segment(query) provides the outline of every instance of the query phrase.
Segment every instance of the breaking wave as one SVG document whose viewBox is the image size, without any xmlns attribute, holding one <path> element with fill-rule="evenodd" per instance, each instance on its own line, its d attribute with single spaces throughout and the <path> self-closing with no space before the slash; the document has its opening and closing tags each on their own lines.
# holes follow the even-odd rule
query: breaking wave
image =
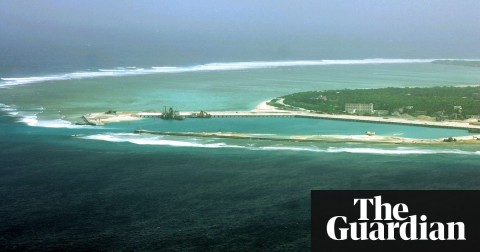
<svg viewBox="0 0 480 252">
<path fill-rule="evenodd" d="M 175 140 L 171 139 L 166 139 L 161 136 L 142 135 L 130 133 L 108 133 L 104 134 L 74 136 L 82 139 L 93 140 L 98 140 L 112 142 L 123 142 L 141 145 L 153 145 L 164 146 L 183 147 L 206 148 L 233 148 L 266 151 L 285 151 L 306 152 L 329 153 L 347 153 L 362 154 L 385 155 L 420 155 L 443 154 L 470 155 L 480 155 L 480 151 L 470 151 L 455 149 L 437 149 L 415 148 L 406 147 L 388 148 L 368 148 L 360 147 L 356 148 L 348 147 L 332 147 L 310 146 L 257 146 L 251 142 L 245 142 L 245 145 L 236 145 L 223 142 L 203 142 L 196 139 L 187 139 L 179 138 Z"/>
<path fill-rule="evenodd" d="M 33 116 L 25 116 L 19 119 L 19 121 L 24 123 L 28 125 L 29 126 L 37 127 L 54 128 L 84 128 L 87 126 L 79 125 L 75 125 L 68 121 L 60 119 L 48 120 L 38 120 L 37 116 L 35 115 Z"/>
<path fill-rule="evenodd" d="M 182 67 L 177 67 L 169 66 L 145 68 L 127 67 L 120 67 L 112 69 L 99 69 L 95 71 L 76 72 L 44 76 L 12 78 L 1 78 L 0 83 L 0 88 L 5 88 L 20 85 L 43 82 L 92 78 L 128 76 L 163 73 L 181 73 L 186 72 L 209 71 L 247 70 L 250 69 L 273 68 L 284 67 L 311 66 L 334 65 L 349 65 L 372 64 L 390 64 L 413 63 L 429 63 L 436 59 L 362 59 L 358 60 L 313 60 L 291 61 L 269 61 L 247 62 L 213 63 Z"/>
<path fill-rule="evenodd" d="M 73 124 L 68 121 L 60 119 L 46 120 L 39 120 L 37 115 L 43 112 L 43 108 L 34 108 L 27 111 L 19 110 L 13 106 L 8 105 L 0 103 L 0 110 L 4 112 L 8 115 L 12 117 L 17 118 L 17 121 L 25 124 L 29 126 L 37 127 L 54 128 L 88 128 L 91 126 L 77 125 Z"/>
<path fill-rule="evenodd" d="M 373 154 L 396 155 L 403 155 L 436 154 L 451 154 L 472 155 L 480 155 L 480 151 L 467 151 L 455 149 L 429 149 L 409 148 L 401 147 L 394 149 L 387 149 L 365 148 L 338 148 L 330 147 L 327 152 L 338 153 L 343 152 L 361 154 Z"/>
<path fill-rule="evenodd" d="M 242 146 L 233 145 L 229 145 L 224 143 L 204 143 L 184 141 L 170 140 L 162 139 L 162 137 L 156 136 L 147 136 L 130 133 L 113 133 L 111 134 L 100 134 L 85 136 L 79 136 L 83 139 L 94 140 L 100 140 L 112 142 L 127 142 L 139 145 L 161 145 L 181 147 L 191 147 L 214 148 L 246 148 Z"/>
</svg>

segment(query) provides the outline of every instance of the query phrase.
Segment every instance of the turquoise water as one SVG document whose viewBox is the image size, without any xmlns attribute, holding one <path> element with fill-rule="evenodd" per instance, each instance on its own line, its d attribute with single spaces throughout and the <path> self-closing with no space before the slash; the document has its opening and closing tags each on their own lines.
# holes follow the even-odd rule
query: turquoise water
<svg viewBox="0 0 480 252">
<path fill-rule="evenodd" d="M 480 84 L 480 72 L 475 68 L 462 67 L 423 63 L 410 64 L 379 64 L 308 66 L 222 71 L 201 71 L 178 73 L 161 73 L 146 75 L 81 79 L 39 82 L 14 86 L 9 89 L 2 89 L 0 93 L 0 102 L 9 105 L 15 105 L 22 109 L 43 108 L 40 118 L 63 118 L 73 121 L 77 120 L 82 113 L 101 112 L 111 109 L 123 111 L 162 110 L 163 106 L 173 106 L 181 110 L 250 110 L 263 100 L 299 91 L 350 88 L 370 88 L 394 86 L 427 86 Z"/>
<path fill-rule="evenodd" d="M 143 129 L 155 131 L 184 132 L 224 132 L 270 134 L 287 135 L 362 135 L 367 131 L 374 131 L 377 135 L 386 136 L 398 136 L 402 137 L 431 139 L 455 136 L 472 135 L 467 130 L 439 128 L 420 127 L 403 125 L 345 121 L 320 119 L 288 118 L 213 118 L 209 119 L 188 119 L 184 121 L 172 121 L 157 119 L 149 119 L 142 121 L 132 122 L 128 124 L 117 124 L 119 127 L 126 126 L 137 129 Z M 113 123 L 111 126 L 116 127 Z"/>
<path fill-rule="evenodd" d="M 19 124 L 12 128 L 12 118 L 0 117 L 0 161 L 0 210 L 2 249 L 50 248 L 91 249 L 202 250 L 223 250 L 233 248 L 238 251 L 265 250 L 271 251 L 292 250 L 309 251 L 309 194 L 311 189 L 479 189 L 478 178 L 480 174 L 477 155 L 457 155 L 441 153 L 394 155 L 344 152 L 272 151 L 232 148 L 195 148 L 166 145 L 150 145 L 77 139 L 71 136 L 71 129 L 58 129 L 30 127 Z M 362 148 L 387 149 L 400 147 L 367 145 Z"/>
<path fill-rule="evenodd" d="M 378 135 L 427 138 L 443 138 L 469 134 L 464 130 L 418 127 L 401 125 L 293 118 L 233 118 L 189 119 L 182 121 L 166 121 L 155 119 L 113 124 L 102 127 L 88 127 L 71 125 L 84 113 L 105 111 L 109 109 L 132 111 L 153 109 L 160 110 L 166 104 L 182 110 L 234 110 L 253 109 L 260 101 L 297 91 L 342 88 L 369 88 L 391 86 L 424 86 L 480 84 L 480 71 L 475 68 L 422 64 L 338 65 L 174 73 L 37 82 L 0 89 L 0 151 L 0 249 L 48 248 L 125 250 L 228 250 L 232 248 L 241 251 L 265 250 L 270 251 L 294 250 L 309 251 L 309 195 L 311 189 L 479 189 L 480 165 L 479 147 L 472 145 L 445 145 L 441 146 L 343 143 L 300 143 L 157 136 L 132 134 L 134 130 L 230 132 L 284 135 L 333 134 L 360 135 L 367 131 L 375 131 Z"/>
</svg>

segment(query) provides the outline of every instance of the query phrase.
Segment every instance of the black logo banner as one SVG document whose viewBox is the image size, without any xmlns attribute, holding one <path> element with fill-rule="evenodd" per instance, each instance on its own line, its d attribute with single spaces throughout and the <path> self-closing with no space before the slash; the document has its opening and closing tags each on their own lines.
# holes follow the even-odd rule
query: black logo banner
<svg viewBox="0 0 480 252">
<path fill-rule="evenodd" d="M 377 190 L 313 190 L 311 194 L 311 243 L 312 251 L 406 251 L 410 252 L 419 251 L 480 251 L 480 191 L 435 191 L 391 190 L 387 191 Z"/>
</svg>

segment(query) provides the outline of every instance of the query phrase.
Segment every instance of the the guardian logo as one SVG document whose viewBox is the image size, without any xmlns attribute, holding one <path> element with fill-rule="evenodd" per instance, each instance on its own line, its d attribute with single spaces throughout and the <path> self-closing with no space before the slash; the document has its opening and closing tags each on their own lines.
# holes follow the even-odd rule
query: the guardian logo
<svg viewBox="0 0 480 252">
<path fill-rule="evenodd" d="M 444 251 L 480 251 L 480 190 L 460 191 L 456 190 L 317 190 L 311 190 L 311 252 L 372 251 L 407 252 Z"/>
<path fill-rule="evenodd" d="M 382 202 L 382 196 L 376 196 L 372 198 L 355 198 L 352 206 L 358 208 L 359 214 L 359 218 L 353 221 L 344 216 L 334 216 L 329 219 L 326 225 L 326 230 L 329 237 L 334 240 L 369 240 L 373 241 L 382 240 L 429 240 L 433 241 L 440 240 L 466 240 L 465 231 L 465 224 L 462 222 L 448 222 L 444 223 L 440 222 L 430 221 L 426 215 L 410 215 L 408 205 L 400 203 L 394 205 Z"/>
</svg>

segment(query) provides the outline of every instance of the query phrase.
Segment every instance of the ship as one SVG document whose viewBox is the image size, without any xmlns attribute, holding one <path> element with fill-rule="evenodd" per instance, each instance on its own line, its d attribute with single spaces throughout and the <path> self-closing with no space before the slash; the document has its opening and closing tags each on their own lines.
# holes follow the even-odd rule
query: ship
<svg viewBox="0 0 480 252">
<path fill-rule="evenodd" d="M 163 112 L 160 116 L 161 119 L 172 120 L 184 120 L 185 118 L 185 116 L 180 115 L 179 111 L 175 110 L 171 107 L 167 110 L 167 108 L 165 105 L 164 108 Z"/>
</svg>

